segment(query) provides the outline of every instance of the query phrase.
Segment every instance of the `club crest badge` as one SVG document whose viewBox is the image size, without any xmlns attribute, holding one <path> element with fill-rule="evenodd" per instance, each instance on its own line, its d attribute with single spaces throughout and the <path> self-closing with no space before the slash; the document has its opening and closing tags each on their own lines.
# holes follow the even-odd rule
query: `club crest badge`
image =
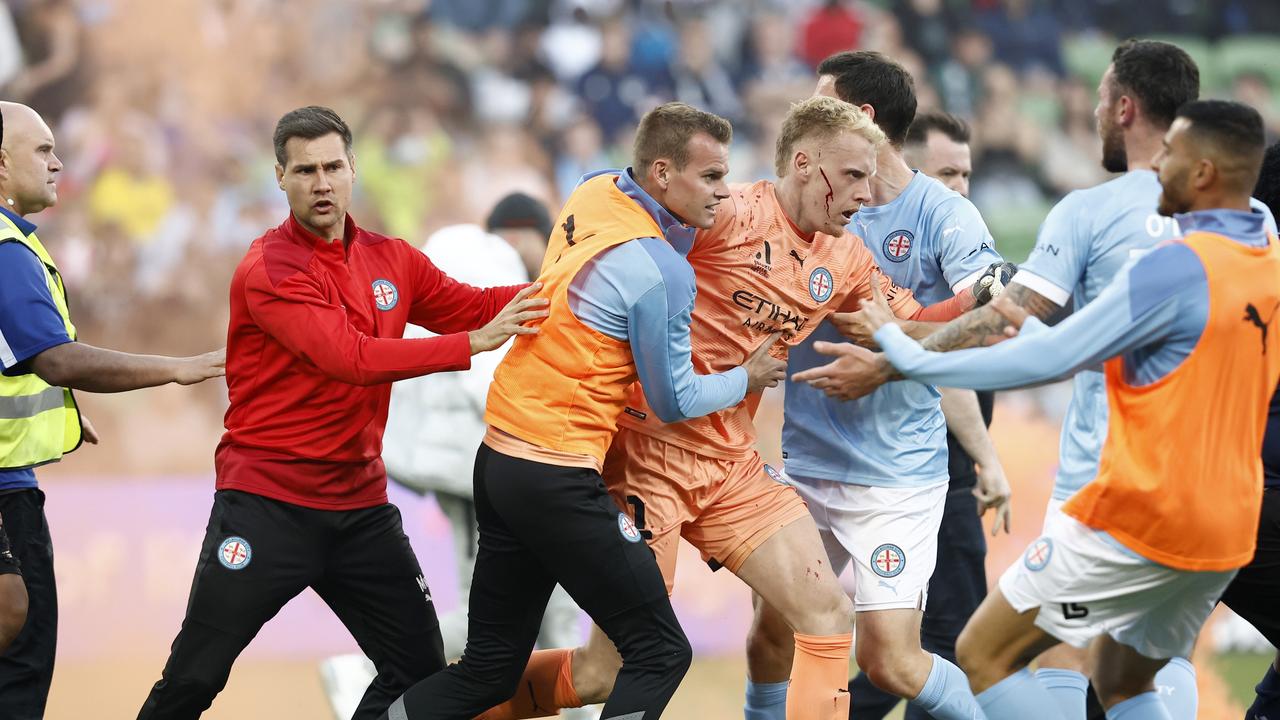
<svg viewBox="0 0 1280 720">
<path fill-rule="evenodd" d="M 826 302 L 832 295 L 834 288 L 834 283 L 832 275 L 825 267 L 818 267 L 812 271 L 809 280 L 808 285 L 811 296 L 814 300 L 820 303 Z"/>
<path fill-rule="evenodd" d="M 905 568 L 905 553 L 896 545 L 887 543 L 881 545 L 874 550 L 871 557 L 872 570 L 882 578 L 892 578 L 898 576 Z"/>
<path fill-rule="evenodd" d="M 914 234 L 907 230 L 896 230 L 888 235 L 883 242 L 883 254 L 891 262 L 902 262 L 910 257 L 914 244 Z"/>
<path fill-rule="evenodd" d="M 232 536 L 225 539 L 221 544 L 218 551 L 218 559 L 222 566 L 230 570 L 242 570 L 250 564 L 252 557 L 252 549 L 247 540 L 237 536 Z"/>
<path fill-rule="evenodd" d="M 1052 556 L 1053 550 L 1053 544 L 1051 539 L 1043 537 L 1033 542 L 1027 549 L 1024 555 L 1024 563 L 1027 569 L 1034 572 L 1042 570 L 1047 566 Z"/>
<path fill-rule="evenodd" d="M 618 520 L 618 525 L 620 533 L 624 539 L 629 542 L 636 543 L 642 541 L 642 534 L 629 516 L 625 513 L 619 511 Z"/>
<path fill-rule="evenodd" d="M 372 284 L 372 292 L 376 307 L 382 311 L 387 311 L 391 310 L 397 306 L 399 300 L 398 291 L 395 285 L 389 281 L 384 279 L 377 279 Z"/>
</svg>

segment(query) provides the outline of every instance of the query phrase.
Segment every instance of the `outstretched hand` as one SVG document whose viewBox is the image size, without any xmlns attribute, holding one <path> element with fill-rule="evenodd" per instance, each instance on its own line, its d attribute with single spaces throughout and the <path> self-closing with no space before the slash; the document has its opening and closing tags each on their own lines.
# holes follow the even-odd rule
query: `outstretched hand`
<svg viewBox="0 0 1280 720">
<path fill-rule="evenodd" d="M 182 385 L 192 385 L 211 378 L 224 376 L 226 363 L 226 348 L 191 357 L 175 359 L 176 367 L 173 376 L 173 382 Z"/>
<path fill-rule="evenodd" d="M 471 354 L 495 349 L 501 346 L 513 335 L 530 335 L 539 333 L 538 323 L 548 315 L 549 300 L 544 298 L 531 298 L 530 296 L 542 288 L 541 282 L 534 282 L 519 291 L 505 307 L 485 326 L 469 332 Z"/>
<path fill-rule="evenodd" d="M 842 400 L 852 400 L 868 395 L 889 379 L 891 372 L 889 364 L 883 355 L 849 343 L 832 343 L 819 341 L 814 343 L 814 349 L 821 354 L 832 356 L 836 359 L 826 365 L 799 372 L 792 376 L 793 381 L 806 383 L 822 391 L 830 397 Z"/>
</svg>

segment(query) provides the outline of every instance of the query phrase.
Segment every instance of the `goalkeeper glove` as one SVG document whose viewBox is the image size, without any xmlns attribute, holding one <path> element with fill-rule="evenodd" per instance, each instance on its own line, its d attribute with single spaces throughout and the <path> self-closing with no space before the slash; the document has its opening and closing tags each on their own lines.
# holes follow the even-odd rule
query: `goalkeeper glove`
<svg viewBox="0 0 1280 720">
<path fill-rule="evenodd" d="M 1017 266 L 1012 263 L 1002 261 L 993 263 L 986 269 L 973 286 L 973 292 L 977 307 L 983 306 L 1000 295 L 1017 270 Z"/>
</svg>

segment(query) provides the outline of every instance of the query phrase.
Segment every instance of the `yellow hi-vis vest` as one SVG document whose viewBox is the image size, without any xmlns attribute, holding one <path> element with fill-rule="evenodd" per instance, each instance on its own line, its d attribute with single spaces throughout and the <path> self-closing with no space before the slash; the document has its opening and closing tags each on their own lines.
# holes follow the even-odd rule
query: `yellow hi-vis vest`
<svg viewBox="0 0 1280 720">
<path fill-rule="evenodd" d="M 16 376 L 0 376 L 0 469 L 22 469 L 57 461 L 64 455 L 79 447 L 83 435 L 77 406 L 70 390 L 48 384 L 33 372 Z M 0 243 L 18 242 L 36 255 L 45 270 L 46 281 L 69 336 L 74 342 L 76 332 L 69 315 L 63 282 L 52 259 L 34 233 L 29 236 L 24 235 L 10 219 L 0 213 Z"/>
</svg>

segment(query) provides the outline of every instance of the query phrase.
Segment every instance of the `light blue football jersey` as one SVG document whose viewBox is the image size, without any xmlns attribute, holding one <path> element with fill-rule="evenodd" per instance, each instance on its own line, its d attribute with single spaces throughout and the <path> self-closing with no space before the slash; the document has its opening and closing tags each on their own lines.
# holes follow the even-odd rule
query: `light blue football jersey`
<svg viewBox="0 0 1280 720">
<path fill-rule="evenodd" d="M 789 476 L 884 487 L 920 487 L 948 481 L 946 426 L 940 407 L 940 395 L 934 387 L 913 381 L 890 382 L 868 396 L 849 402 L 833 400 L 808 385 L 789 380 L 793 373 L 830 362 L 812 348 L 815 341 L 843 342 L 845 338 L 826 322 L 805 341 L 790 351 L 784 408 L 783 447 L 785 468 Z M 991 263 L 1000 261 L 992 236 L 976 208 L 967 199 L 918 171 L 903 192 L 887 205 L 861 208 L 848 228 L 864 240 L 882 270 L 899 286 L 911 289 L 921 304 L 931 305 L 954 296 L 953 288 L 962 288 L 976 280 Z"/>
<path fill-rule="evenodd" d="M 1158 244 L 1181 234 L 1174 219 L 1156 213 L 1161 189 L 1155 172 L 1137 169 L 1100 185 L 1068 194 L 1050 212 L 1043 223 L 1034 249 L 1013 280 L 1063 305 L 1069 297 L 1077 310 L 1093 301 L 1123 267 Z M 1101 448 L 1106 438 L 1108 413 L 1104 376 L 1098 369 L 1079 371 L 1073 378 L 1073 394 L 1061 431 L 1059 465 L 1051 497 L 1064 501 L 1096 476 Z M 1274 221 L 1267 212 L 1267 225 L 1274 233 Z"/>
</svg>

